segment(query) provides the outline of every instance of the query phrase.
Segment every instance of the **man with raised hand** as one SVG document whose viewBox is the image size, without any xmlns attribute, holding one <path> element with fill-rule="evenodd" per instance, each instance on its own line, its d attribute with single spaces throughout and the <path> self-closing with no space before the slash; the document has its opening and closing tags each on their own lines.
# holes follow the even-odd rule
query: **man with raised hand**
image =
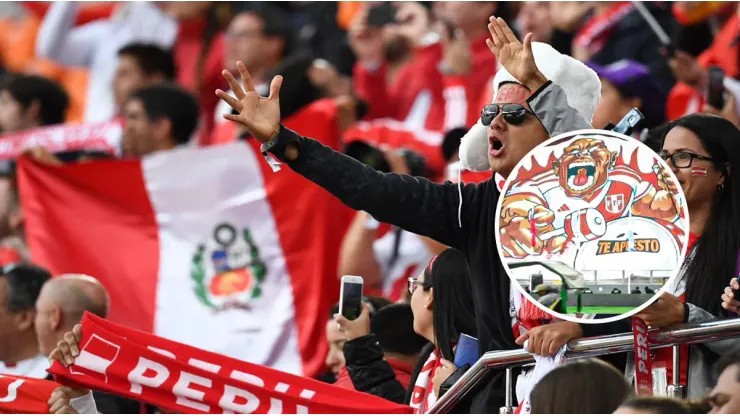
<svg viewBox="0 0 740 416">
<path fill-rule="evenodd" d="M 452 183 L 439 184 L 407 175 L 383 174 L 310 138 L 304 137 L 280 125 L 279 96 L 282 77 L 278 76 L 271 81 L 269 97 L 263 97 L 257 92 L 245 66 L 240 61 L 237 65 L 243 88 L 229 71 L 223 71 L 235 98 L 218 89 L 216 93 L 239 114 L 224 114 L 224 118 L 243 125 L 253 137 L 263 143 L 262 151 L 274 169 L 278 169 L 276 158 L 300 174 L 324 188 L 354 209 L 366 211 L 379 221 L 392 224 L 410 232 L 426 236 L 465 253 L 471 269 L 480 351 L 515 349 L 510 310 L 511 286 L 496 249 L 494 231 L 497 200 L 500 193 L 493 179 L 477 184 L 469 184 L 459 189 Z M 491 167 L 506 178 L 522 157 L 552 135 L 590 127 L 588 122 L 596 105 L 600 88 L 596 75 L 582 64 L 570 58 L 557 54 L 558 66 L 546 71 L 565 80 L 570 73 L 579 71 L 586 81 L 578 80 L 577 85 L 567 90 L 548 80 L 537 66 L 554 65 L 547 62 L 553 55 L 535 60 L 531 42 L 532 34 L 528 34 L 521 43 L 502 19 L 491 17 L 489 27 L 492 38 L 486 43 L 509 75 L 496 85 L 494 104 L 484 107 L 483 117 L 462 140 L 461 159 L 466 166 L 478 171 Z M 475 393 L 470 413 L 495 413 L 505 402 L 503 371 L 496 371 Z M 576 111 L 567 104 L 580 101 L 587 102 Z M 563 327 L 578 337 L 579 325 Z M 577 96 L 581 93 L 589 95 L 587 100 Z M 538 44 L 540 50 L 548 45 Z"/>
</svg>

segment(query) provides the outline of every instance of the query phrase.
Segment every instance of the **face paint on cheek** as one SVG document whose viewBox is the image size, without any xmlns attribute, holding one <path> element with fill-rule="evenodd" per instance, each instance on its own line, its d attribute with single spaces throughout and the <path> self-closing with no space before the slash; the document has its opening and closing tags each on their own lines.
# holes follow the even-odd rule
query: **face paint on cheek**
<svg viewBox="0 0 740 416">
<path fill-rule="evenodd" d="M 692 167 L 691 172 L 691 176 L 706 177 L 707 175 L 707 168 L 703 167 Z"/>
<path fill-rule="evenodd" d="M 530 95 L 529 90 L 525 87 L 521 85 L 517 84 L 506 84 L 499 89 L 494 101 L 494 102 L 499 103 L 518 103 L 522 102 Z"/>
</svg>

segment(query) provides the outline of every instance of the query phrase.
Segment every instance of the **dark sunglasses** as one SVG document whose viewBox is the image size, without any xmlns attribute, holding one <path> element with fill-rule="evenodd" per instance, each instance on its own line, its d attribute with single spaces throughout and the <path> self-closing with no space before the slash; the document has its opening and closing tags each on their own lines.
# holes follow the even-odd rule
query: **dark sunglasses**
<svg viewBox="0 0 740 416">
<path fill-rule="evenodd" d="M 485 126 L 489 126 L 495 117 L 500 113 L 503 115 L 503 119 L 509 124 L 514 125 L 519 125 L 523 123 L 528 114 L 534 115 L 534 113 L 521 104 L 509 103 L 511 104 L 488 104 L 484 106 L 481 112 L 481 123 Z"/>
<path fill-rule="evenodd" d="M 666 162 L 669 158 L 673 165 L 677 168 L 689 168 L 693 164 L 693 160 L 696 159 L 710 161 L 714 160 L 709 157 L 703 156 L 688 152 L 682 151 L 673 153 L 669 153 L 661 152 L 660 157 Z"/>
</svg>

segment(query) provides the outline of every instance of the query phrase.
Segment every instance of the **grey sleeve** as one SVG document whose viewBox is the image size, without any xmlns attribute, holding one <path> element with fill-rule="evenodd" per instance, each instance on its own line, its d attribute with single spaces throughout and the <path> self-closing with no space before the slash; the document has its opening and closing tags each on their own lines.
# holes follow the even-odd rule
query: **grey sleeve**
<svg viewBox="0 0 740 416">
<path fill-rule="evenodd" d="M 720 319 L 703 309 L 688 302 L 689 312 L 688 323 L 698 323 L 712 321 Z M 701 344 L 720 355 L 727 353 L 737 348 L 738 344 L 737 339 L 725 339 L 727 340 L 714 341 Z"/>
<path fill-rule="evenodd" d="M 534 92 L 527 101 L 531 109 L 551 136 L 551 137 L 577 130 L 592 129 L 591 125 L 579 112 L 569 105 L 565 92 L 555 83 L 549 81 L 538 90 Z"/>
</svg>

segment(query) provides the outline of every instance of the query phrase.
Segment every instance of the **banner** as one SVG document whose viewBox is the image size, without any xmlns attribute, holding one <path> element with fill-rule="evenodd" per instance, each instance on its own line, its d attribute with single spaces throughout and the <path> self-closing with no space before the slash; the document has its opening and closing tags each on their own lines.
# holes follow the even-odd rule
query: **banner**
<svg viewBox="0 0 740 416">
<path fill-rule="evenodd" d="M 82 337 L 79 344 L 80 353 L 72 367 L 66 368 L 54 361 L 49 373 L 95 390 L 100 390 L 152 404 L 170 412 L 193 413 L 288 413 L 294 414 L 333 413 L 411 413 L 411 408 L 367 394 L 340 388 L 319 381 L 281 372 L 270 368 L 229 358 L 118 325 L 86 312 L 82 320 Z"/>
<path fill-rule="evenodd" d="M 65 151 L 87 149 L 104 151 L 119 154 L 123 130 L 121 120 L 113 120 L 105 122 L 65 124 L 55 125 L 0 135 L 0 160 L 14 159 L 26 149 L 31 147 L 40 146 L 53 153 Z"/>
<path fill-rule="evenodd" d="M 29 378 L 20 376 L 0 374 L 0 413 L 41 414 L 45 414 L 49 412 L 48 401 L 52 393 L 60 384 L 48 380 Z"/>
</svg>

